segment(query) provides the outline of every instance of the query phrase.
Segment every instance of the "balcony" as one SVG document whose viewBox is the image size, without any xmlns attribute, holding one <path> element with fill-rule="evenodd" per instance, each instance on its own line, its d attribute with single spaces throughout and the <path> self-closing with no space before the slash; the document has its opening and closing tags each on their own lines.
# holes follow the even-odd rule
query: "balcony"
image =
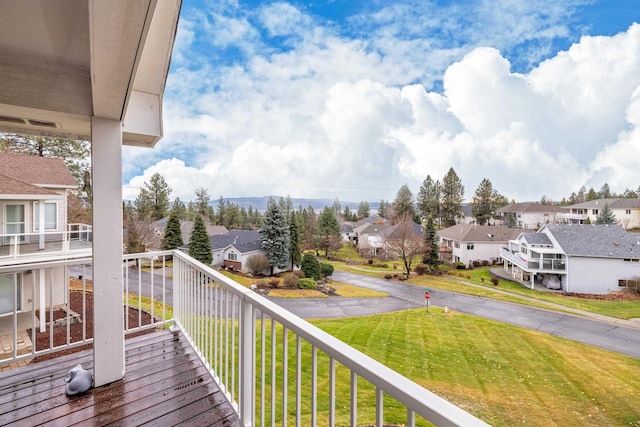
<svg viewBox="0 0 640 427">
<path fill-rule="evenodd" d="M 91 352 L 85 351 L 53 360 L 34 363 L 28 362 L 92 343 L 91 332 L 86 323 L 86 304 L 70 309 L 71 302 L 91 299 L 91 259 L 58 261 L 40 265 L 45 277 L 53 277 L 53 270 L 61 268 L 79 278 L 63 283 L 66 305 L 46 305 L 46 318 L 55 320 L 42 326 L 38 311 L 14 311 L 0 318 L 0 331 L 10 331 L 2 336 L 4 353 L 0 355 L 0 366 L 25 365 L 0 374 L 0 425 L 49 422 L 65 425 L 84 420 L 93 424 L 118 420 L 131 424 L 150 421 L 166 424 L 175 421 L 206 420 L 206 424 L 257 426 L 281 424 L 310 425 L 382 425 L 389 423 L 411 426 L 424 424 L 473 426 L 486 424 L 417 384 L 257 294 L 180 252 L 167 251 L 125 256 L 123 260 L 123 291 L 125 298 L 124 335 L 149 333 L 125 340 L 127 374 L 123 380 L 89 390 L 85 395 L 72 397 L 65 396 L 63 379 L 70 367 L 81 362 L 85 368 L 92 368 Z M 54 294 L 54 280 L 45 280 L 48 289 L 38 295 L 35 281 L 21 284 L 36 296 Z M 0 268 L 0 273 L 28 271 L 40 268 L 36 263 Z M 375 397 L 375 408 L 361 408 L 358 401 L 363 391 Z M 19 293 L 14 289 L 13 307 L 19 306 Z M 37 345 L 32 343 L 33 331 L 37 331 Z M 94 328 L 105 327 L 96 318 Z M 371 419 L 363 413 L 372 413 Z"/>
<path fill-rule="evenodd" d="M 0 265 L 4 265 L 20 263 L 33 259 L 51 259 L 56 256 L 63 257 L 70 255 L 79 256 L 91 255 L 92 246 L 92 226 L 83 224 L 69 224 L 66 231 L 46 231 L 42 233 L 0 234 Z"/>
<path fill-rule="evenodd" d="M 505 246 L 502 246 L 500 250 L 500 256 L 504 259 L 512 263 L 526 271 L 547 272 L 563 273 L 566 269 L 566 264 L 564 259 L 540 258 L 529 258 L 520 252 L 512 250 Z"/>
</svg>

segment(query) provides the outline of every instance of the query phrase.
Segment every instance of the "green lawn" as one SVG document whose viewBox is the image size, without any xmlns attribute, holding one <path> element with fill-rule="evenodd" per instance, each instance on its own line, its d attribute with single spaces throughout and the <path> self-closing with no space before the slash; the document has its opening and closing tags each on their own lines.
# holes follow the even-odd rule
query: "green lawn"
<svg viewBox="0 0 640 427">
<path fill-rule="evenodd" d="M 416 309 L 373 316 L 343 319 L 317 320 L 312 323 L 494 426 L 534 425 L 539 426 L 640 426 L 640 360 L 609 352 L 549 335 L 449 311 Z M 361 379 L 358 383 L 358 425 L 374 424 L 375 391 Z M 337 370 L 337 425 L 348 425 L 348 371 L 343 366 Z M 320 393 L 318 404 L 319 425 L 326 425 L 328 398 L 325 391 L 328 383 L 327 357 L 321 356 L 318 363 L 318 389 Z M 295 339 L 289 335 L 289 422 L 294 424 L 295 394 Z M 385 423 L 403 423 L 407 412 L 386 397 Z M 281 372 L 282 329 L 278 329 L 277 364 Z M 276 418 L 280 419 L 281 378 L 276 389 Z M 302 366 L 310 366 L 310 345 L 304 344 Z M 309 425 L 309 408 L 303 406 L 303 425 Z M 271 400 L 270 380 L 267 375 L 266 399 Z M 302 379 L 305 390 L 311 385 L 308 373 Z M 266 343 L 267 365 L 270 361 L 270 343 Z M 271 419 L 268 404 L 266 420 Z M 422 420 L 418 425 L 428 425 Z"/>
</svg>

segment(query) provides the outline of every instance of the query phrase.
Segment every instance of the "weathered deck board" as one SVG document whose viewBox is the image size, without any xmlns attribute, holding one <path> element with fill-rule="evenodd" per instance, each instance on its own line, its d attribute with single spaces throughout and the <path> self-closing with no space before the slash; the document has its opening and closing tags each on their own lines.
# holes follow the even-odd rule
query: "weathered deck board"
<svg viewBox="0 0 640 427">
<path fill-rule="evenodd" d="M 110 424 L 127 426 L 148 425 L 168 426 L 175 425 L 240 426 L 237 415 L 183 336 L 163 331 L 126 340 L 126 379 L 101 387 L 92 389 L 80 396 L 70 397 L 64 393 L 64 379 L 70 369 L 79 363 L 87 370 L 93 367 L 92 351 L 85 351 L 30 365 L 0 374 L 0 426 L 44 425 L 57 426 L 84 425 L 98 426 Z"/>
</svg>

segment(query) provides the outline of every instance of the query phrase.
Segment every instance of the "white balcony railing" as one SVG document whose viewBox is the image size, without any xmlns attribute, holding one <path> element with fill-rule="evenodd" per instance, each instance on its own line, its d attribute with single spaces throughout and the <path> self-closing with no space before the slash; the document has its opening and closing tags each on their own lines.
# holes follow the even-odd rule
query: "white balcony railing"
<svg viewBox="0 0 640 427">
<path fill-rule="evenodd" d="M 500 250 L 500 256 L 527 271 L 547 271 L 564 272 L 566 269 L 566 264 L 564 259 L 540 258 L 529 258 L 519 252 L 515 252 L 504 246 Z"/>
<path fill-rule="evenodd" d="M 177 250 L 124 256 L 123 291 L 127 294 L 125 312 L 125 333 L 160 327 L 171 322 L 181 330 L 234 406 L 245 426 L 286 425 L 353 425 L 394 423 L 412 426 L 429 421 L 437 425 L 487 425 L 481 421 L 412 381 L 214 270 Z M 72 335 L 70 331 L 74 315 L 87 316 L 85 312 L 67 314 L 62 326 L 67 331 L 66 345 L 53 345 L 54 326 L 48 323 L 43 334 L 50 337 L 41 348 L 32 348 L 21 353 L 17 350 L 20 323 L 35 331 L 38 323 L 34 310 L 22 310 L 0 317 L 0 321 L 12 321 L 14 334 L 12 354 L 0 356 L 0 363 L 11 363 L 67 348 L 90 343 L 87 330 Z M 65 299 L 90 297 L 91 259 L 18 267 L 25 277 L 31 277 L 26 269 L 44 268 L 48 295 L 55 295 L 55 269 L 65 268 L 66 273 L 76 276 L 73 286 L 63 284 Z M 359 408 L 359 396 L 362 392 L 375 394 L 375 408 Z M 37 295 L 37 287 L 43 284 L 35 280 L 23 282 L 23 294 L 30 287 L 32 295 Z M 13 307 L 17 306 L 21 298 L 16 290 L 13 297 Z M 52 318 L 55 307 L 45 304 Z M 372 415 L 370 419 L 359 413 L 359 409 Z M 6 273 L 9 267 L 0 267 L 0 274 Z M 93 327 L 100 327 L 98 318 Z"/>
<path fill-rule="evenodd" d="M 47 231 L 40 233 L 0 234 L 0 266 L 3 260 L 11 260 L 33 258 L 49 258 L 56 255 L 63 255 L 83 253 L 87 255 L 91 254 L 92 244 L 92 226 L 83 224 L 69 224 L 66 231 Z"/>
</svg>

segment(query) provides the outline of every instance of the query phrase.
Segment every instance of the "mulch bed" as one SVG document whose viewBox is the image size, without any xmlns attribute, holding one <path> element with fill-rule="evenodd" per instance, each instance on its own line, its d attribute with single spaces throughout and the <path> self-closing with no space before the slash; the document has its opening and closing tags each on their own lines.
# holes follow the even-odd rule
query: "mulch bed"
<svg viewBox="0 0 640 427">
<path fill-rule="evenodd" d="M 82 341 L 83 335 L 83 328 L 85 329 L 87 338 L 93 338 L 93 294 L 87 291 L 84 298 L 86 306 L 86 317 L 76 322 L 72 322 L 69 327 L 70 342 L 77 342 Z M 147 325 L 152 323 L 151 315 L 143 311 L 140 313 L 137 309 L 129 307 L 128 311 L 129 321 L 129 328 L 134 328 L 140 326 L 138 322 L 141 313 L 141 325 Z M 33 342 L 35 342 L 37 350 L 49 349 L 50 340 L 50 329 L 48 325 L 46 332 L 37 332 L 34 340 L 33 331 L 30 329 L 27 331 Z M 40 356 L 33 359 L 32 363 L 38 362 L 55 358 L 61 356 L 92 348 L 92 344 L 85 345 Z M 53 326 L 53 340 L 54 346 L 65 345 L 67 342 L 67 324 Z M 81 316 L 83 312 L 83 292 L 71 291 L 69 308 Z M 56 309 L 54 312 L 54 320 L 66 318 L 68 313 L 61 309 Z M 127 338 L 153 332 L 155 329 L 149 329 L 144 331 L 128 334 Z M 48 310 L 46 316 L 49 322 L 50 313 Z"/>
<path fill-rule="evenodd" d="M 622 291 L 618 292 L 612 292 L 608 294 L 592 294 L 574 293 L 570 293 L 566 294 L 558 293 L 555 295 L 561 296 L 565 296 L 586 299 L 596 300 L 619 301 L 635 301 L 640 300 L 640 293 L 629 291 Z"/>
</svg>

